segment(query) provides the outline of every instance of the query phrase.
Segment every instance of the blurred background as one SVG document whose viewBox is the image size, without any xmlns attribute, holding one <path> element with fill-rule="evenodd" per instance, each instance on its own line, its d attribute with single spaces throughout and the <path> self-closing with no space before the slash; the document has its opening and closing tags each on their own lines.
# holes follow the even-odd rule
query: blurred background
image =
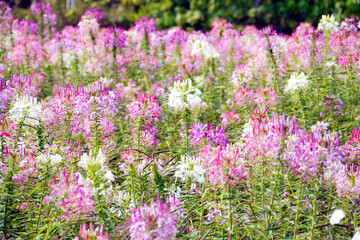
<svg viewBox="0 0 360 240">
<path fill-rule="evenodd" d="M 105 19 L 102 23 L 103 26 L 114 25 L 120 26 L 126 29 L 132 25 L 138 18 L 147 16 L 155 19 L 157 23 L 157 28 L 164 29 L 174 26 L 180 26 L 187 30 L 201 30 L 205 31 L 209 29 L 213 21 L 217 18 L 225 18 L 229 21 L 237 26 L 240 30 L 246 25 L 252 24 L 260 28 L 271 24 L 278 32 L 289 33 L 301 22 L 305 21 L 316 25 L 323 14 L 333 14 L 339 22 L 345 18 L 353 17 L 358 21 L 360 16 L 360 7 L 359 0 L 284 0 L 280 1 L 272 0 L 163 0 L 53 0 L 48 2 L 53 4 L 55 12 L 59 15 L 60 19 L 59 28 L 67 24 L 76 25 L 82 14 L 90 7 L 98 7 L 104 11 Z M 14 8 L 14 15 L 20 18 L 30 18 L 30 5 L 37 1 L 25 0 L 6 0 L 7 3 Z"/>
</svg>

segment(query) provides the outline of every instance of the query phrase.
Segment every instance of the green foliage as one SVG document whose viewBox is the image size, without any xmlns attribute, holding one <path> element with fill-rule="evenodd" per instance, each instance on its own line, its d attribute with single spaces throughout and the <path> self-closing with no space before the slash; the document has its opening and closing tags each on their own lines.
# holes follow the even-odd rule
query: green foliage
<svg viewBox="0 0 360 240">
<path fill-rule="evenodd" d="M 75 24 L 88 7 L 98 7 L 104 10 L 106 20 L 103 24 L 108 25 L 118 24 L 126 28 L 130 26 L 140 17 L 150 17 L 155 19 L 160 29 L 164 29 L 176 26 L 180 26 L 189 30 L 195 29 L 202 30 L 206 30 L 210 29 L 212 23 L 218 18 L 225 18 L 230 22 L 242 27 L 248 24 L 254 24 L 259 27 L 270 25 L 276 26 L 278 31 L 290 33 L 299 23 L 304 21 L 316 24 L 323 14 L 334 14 L 338 20 L 359 15 L 360 11 L 360 4 L 355 0 L 342 0 L 338 1 L 324 0 L 302 0 L 298 1 L 292 0 L 285 1 L 263 0 L 250 1 L 248 0 L 213 0 L 209 1 L 201 0 L 181 0 L 177 1 L 165 0 L 104 0 L 98 1 L 87 0 L 76 2 L 76 7 L 65 11 L 65 1 L 60 1 L 56 3 L 58 12 L 62 17 L 61 27 L 68 23 Z M 28 16 L 29 12 L 19 9 L 15 11 L 17 16 Z"/>
</svg>

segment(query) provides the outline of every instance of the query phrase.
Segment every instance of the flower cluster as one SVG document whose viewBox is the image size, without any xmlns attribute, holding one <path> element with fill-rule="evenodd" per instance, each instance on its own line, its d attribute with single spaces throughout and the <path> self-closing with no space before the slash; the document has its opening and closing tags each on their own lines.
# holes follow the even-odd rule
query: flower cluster
<svg viewBox="0 0 360 240">
<path fill-rule="evenodd" d="M 67 173 L 65 168 L 61 173 L 58 174 L 58 180 L 54 173 L 53 177 L 53 181 L 50 186 L 51 191 L 50 195 L 49 195 L 44 198 L 44 202 L 56 202 L 56 204 L 62 211 L 62 219 L 66 220 L 75 219 L 88 216 L 94 211 L 94 207 L 95 203 L 92 198 L 91 187 L 87 184 L 79 173 L 75 174 L 71 173 L 69 177 Z"/>
<path fill-rule="evenodd" d="M 202 143 L 204 139 L 208 144 L 215 146 L 223 145 L 224 146 L 228 144 L 229 142 L 226 136 L 225 130 L 219 126 L 214 127 L 210 126 L 209 121 L 208 123 L 203 125 L 200 121 L 198 124 L 194 125 L 191 126 L 192 129 L 188 132 L 192 135 L 190 135 L 191 141 L 194 145 L 198 145 Z"/>
<path fill-rule="evenodd" d="M 220 237 L 230 239 L 259 239 L 265 236 L 270 239 L 327 239 L 331 231 L 333 239 L 358 238 L 357 226 L 360 186 L 360 133 L 359 124 L 360 54 L 359 33 L 354 19 L 345 19 L 340 23 L 340 15 L 323 17 L 317 28 L 308 23 L 301 23 L 291 35 L 277 33 L 273 27 L 258 28 L 246 25 L 243 30 L 224 19 L 216 19 L 210 32 L 186 31 L 179 27 L 157 30 L 156 19 L 141 17 L 126 31 L 119 27 L 105 26 L 104 15 L 100 9 L 88 9 L 77 24 L 59 28 L 56 24 L 56 13 L 48 2 L 36 2 L 31 6 L 32 19 L 17 19 L 6 2 L 0 2 L 0 143 L 1 233 L 5 239 L 90 239 L 95 240 L 124 239 L 200 239 Z M 187 24 L 187 15 L 180 15 L 173 21 Z M 339 227 L 343 222 L 348 229 Z"/>
<path fill-rule="evenodd" d="M 284 90 L 285 92 L 294 93 L 295 93 L 309 86 L 309 81 L 307 77 L 302 71 L 300 74 L 296 73 L 292 74 Z"/>
<path fill-rule="evenodd" d="M 170 94 L 169 95 L 169 100 L 168 105 L 172 108 L 177 109 L 175 110 L 180 110 L 185 108 L 192 109 L 198 108 L 202 106 L 202 101 L 200 97 L 201 93 L 201 91 L 196 87 L 192 85 L 192 81 L 190 79 L 186 79 L 186 80 L 179 82 L 174 82 L 174 86 L 171 90 Z"/>
<path fill-rule="evenodd" d="M 215 184 L 219 184 L 223 185 L 227 184 L 234 185 L 239 184 L 241 180 L 248 176 L 249 173 L 247 171 L 244 163 L 244 159 L 240 155 L 240 151 L 238 147 L 234 147 L 229 145 L 230 146 L 224 147 L 220 146 L 213 149 L 209 146 L 205 146 L 202 150 L 202 154 L 201 154 L 204 159 L 203 164 L 208 168 L 209 176 L 209 181 Z"/>
<path fill-rule="evenodd" d="M 175 197 L 171 198 L 166 196 L 165 198 L 165 202 L 162 201 L 159 196 L 156 203 L 153 199 L 150 206 L 146 205 L 141 207 L 140 202 L 137 208 L 132 210 L 132 215 L 130 219 L 128 219 L 129 231 L 131 239 L 147 240 L 156 239 L 175 239 L 177 231 L 177 220 L 179 220 L 182 215 L 181 203 Z"/>
</svg>

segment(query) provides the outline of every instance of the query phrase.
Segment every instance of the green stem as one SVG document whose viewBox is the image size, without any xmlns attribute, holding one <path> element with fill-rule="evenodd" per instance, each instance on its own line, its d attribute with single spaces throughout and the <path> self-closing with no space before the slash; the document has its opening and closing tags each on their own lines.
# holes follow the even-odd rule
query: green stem
<svg viewBox="0 0 360 240">
<path fill-rule="evenodd" d="M 202 239 L 203 222 L 204 214 L 204 209 L 203 200 L 204 194 L 203 196 L 205 188 L 205 184 L 202 184 L 202 190 L 201 205 L 201 210 L 200 225 L 200 239 Z"/>
<path fill-rule="evenodd" d="M 315 182 L 315 191 L 314 195 L 313 204 L 312 219 L 311 232 L 310 240 L 314 239 L 314 235 L 316 220 L 317 203 L 318 193 L 318 184 L 319 183 Z"/>
<path fill-rule="evenodd" d="M 233 221 L 232 206 L 232 197 L 231 190 L 231 186 L 229 183 L 228 188 L 229 204 L 229 212 L 230 224 L 229 239 L 230 239 L 233 232 Z"/>
<path fill-rule="evenodd" d="M 297 198 L 297 205 L 295 221 L 294 231 L 293 238 L 296 239 L 298 223 L 299 222 L 300 210 L 301 197 L 303 185 L 303 181 L 301 177 L 300 178 L 300 187 Z"/>
</svg>

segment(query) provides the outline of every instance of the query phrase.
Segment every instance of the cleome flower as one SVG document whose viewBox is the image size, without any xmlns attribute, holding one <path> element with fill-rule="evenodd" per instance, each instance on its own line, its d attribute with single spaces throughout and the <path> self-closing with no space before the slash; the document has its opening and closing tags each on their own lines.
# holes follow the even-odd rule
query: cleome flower
<svg viewBox="0 0 360 240">
<path fill-rule="evenodd" d="M 190 179 L 196 182 L 203 183 L 205 182 L 205 176 L 207 171 L 203 167 L 201 164 L 201 158 L 197 156 L 183 156 L 185 155 L 181 156 L 181 161 L 175 168 L 175 177 L 180 179 L 185 182 L 186 180 Z"/>
<path fill-rule="evenodd" d="M 106 165 L 106 157 L 103 153 L 101 149 L 100 149 L 96 157 L 92 157 L 91 150 L 89 156 L 85 153 L 82 155 L 78 164 L 81 167 L 86 170 L 92 180 L 96 179 L 98 176 L 102 176 L 105 180 L 110 181 L 108 182 L 114 181 L 114 176 L 111 171 Z"/>
<path fill-rule="evenodd" d="M 174 86 L 171 90 L 169 97 L 168 105 L 172 108 L 176 109 L 177 110 L 181 110 L 185 108 L 192 109 L 198 108 L 202 106 L 202 101 L 200 97 L 201 93 L 201 91 L 196 87 L 192 85 L 192 81 L 190 79 L 186 79 L 186 80 L 179 82 L 174 82 Z"/>
<path fill-rule="evenodd" d="M 219 53 L 217 52 L 211 44 L 204 40 L 195 39 L 192 43 L 191 46 L 191 53 L 193 56 L 202 57 L 207 61 L 209 60 L 216 59 L 220 57 Z"/>
<path fill-rule="evenodd" d="M 165 204 L 158 195 L 158 200 L 156 203 L 153 199 L 150 206 L 147 205 L 141 206 L 139 202 L 138 208 L 133 209 L 131 218 L 127 220 L 128 229 L 132 240 L 140 240 L 163 239 L 169 240 L 171 239 L 175 239 L 177 231 L 177 222 L 182 215 L 183 211 L 180 207 L 182 203 L 174 197 L 170 198 L 170 197 L 165 196 Z"/>
<path fill-rule="evenodd" d="M 40 122 L 39 122 L 42 118 L 42 108 L 40 104 L 38 102 L 36 98 L 29 96 L 20 96 L 22 97 L 17 97 L 11 104 L 12 106 L 9 112 L 10 114 L 10 119 L 14 121 L 14 123 L 18 123 L 22 121 L 24 121 L 23 123 L 30 125 L 39 125 Z"/>
<path fill-rule="evenodd" d="M 308 87 L 309 83 L 309 81 L 307 77 L 302 71 L 300 74 L 296 73 L 292 74 L 284 90 L 287 93 L 293 93 L 297 92 L 297 91 L 305 88 Z"/>
<path fill-rule="evenodd" d="M 327 15 L 323 15 L 320 21 L 318 26 L 318 30 L 321 30 L 325 32 L 334 32 L 339 30 L 339 23 L 336 21 L 334 16 L 332 14 L 331 16 Z"/>
</svg>

